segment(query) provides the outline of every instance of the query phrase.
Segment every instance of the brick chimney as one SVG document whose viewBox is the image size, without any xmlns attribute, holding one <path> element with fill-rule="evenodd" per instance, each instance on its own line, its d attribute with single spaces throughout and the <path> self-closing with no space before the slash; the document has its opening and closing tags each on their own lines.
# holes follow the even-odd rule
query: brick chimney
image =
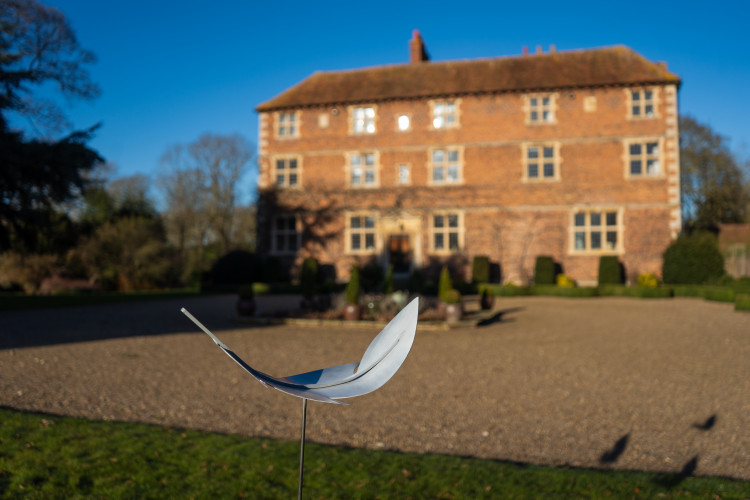
<svg viewBox="0 0 750 500">
<path fill-rule="evenodd" d="M 424 43 L 418 30 L 415 29 L 413 32 L 412 38 L 409 43 L 410 49 L 410 63 L 412 64 L 424 62 L 429 61 L 429 56 L 426 50 Z"/>
</svg>

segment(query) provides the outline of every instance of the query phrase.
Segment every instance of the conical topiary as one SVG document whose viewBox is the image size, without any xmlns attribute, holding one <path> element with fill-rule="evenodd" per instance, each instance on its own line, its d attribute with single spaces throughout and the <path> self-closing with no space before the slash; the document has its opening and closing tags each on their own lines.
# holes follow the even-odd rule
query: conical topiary
<svg viewBox="0 0 750 500">
<path fill-rule="evenodd" d="M 352 266 L 350 274 L 350 279 L 347 285 L 345 293 L 346 295 L 346 302 L 351 305 L 358 305 L 360 297 L 359 270 L 357 266 Z"/>
</svg>

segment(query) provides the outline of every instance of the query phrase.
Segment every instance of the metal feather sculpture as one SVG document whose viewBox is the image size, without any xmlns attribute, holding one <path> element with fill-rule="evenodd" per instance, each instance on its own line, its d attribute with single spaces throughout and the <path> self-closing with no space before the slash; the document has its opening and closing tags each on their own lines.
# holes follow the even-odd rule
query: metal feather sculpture
<svg viewBox="0 0 750 500">
<path fill-rule="evenodd" d="M 274 377 L 253 368 L 243 360 L 184 308 L 180 310 L 215 342 L 217 346 L 246 371 L 263 384 L 283 392 L 303 399 L 301 439 L 300 467 L 298 498 L 301 498 L 304 457 L 306 410 L 307 400 L 338 404 L 346 404 L 337 400 L 363 395 L 376 390 L 385 384 L 398 370 L 405 360 L 412 346 L 416 331 L 418 316 L 418 298 L 415 298 L 397 314 L 373 340 L 358 363 L 351 363 L 284 377 Z"/>
</svg>

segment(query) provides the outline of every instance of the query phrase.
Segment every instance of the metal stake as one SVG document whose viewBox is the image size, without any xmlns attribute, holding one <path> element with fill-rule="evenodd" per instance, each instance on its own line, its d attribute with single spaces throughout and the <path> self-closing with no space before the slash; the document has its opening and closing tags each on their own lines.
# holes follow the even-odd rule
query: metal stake
<svg viewBox="0 0 750 500">
<path fill-rule="evenodd" d="M 298 485 L 298 500 L 302 500 L 303 477 L 304 461 L 305 435 L 306 425 L 306 421 L 307 399 L 302 398 L 302 415 L 301 430 L 300 453 L 299 478 Z"/>
</svg>

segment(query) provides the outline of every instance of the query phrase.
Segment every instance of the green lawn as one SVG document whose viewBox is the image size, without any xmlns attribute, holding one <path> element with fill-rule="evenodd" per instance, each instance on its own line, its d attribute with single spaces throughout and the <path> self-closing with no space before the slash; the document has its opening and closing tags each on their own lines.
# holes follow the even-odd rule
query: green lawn
<svg viewBox="0 0 750 500">
<path fill-rule="evenodd" d="M 297 489 L 299 443 L 125 423 L 101 422 L 0 409 L 0 498 L 295 498 Z M 488 498 L 749 498 L 750 482 L 712 478 L 684 477 L 641 472 L 612 472 L 581 469 L 545 467 L 449 456 L 352 449 L 308 443 L 306 447 L 305 498 L 460 498 L 465 499 Z"/>
</svg>

